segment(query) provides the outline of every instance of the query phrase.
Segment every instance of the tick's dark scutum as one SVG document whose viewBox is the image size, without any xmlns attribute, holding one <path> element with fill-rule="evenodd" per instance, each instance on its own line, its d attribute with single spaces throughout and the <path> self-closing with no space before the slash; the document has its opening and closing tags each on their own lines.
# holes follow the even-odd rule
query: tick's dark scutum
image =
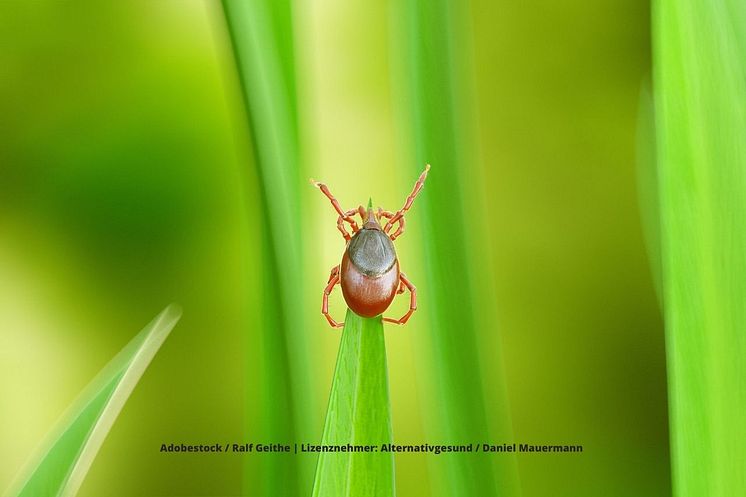
<svg viewBox="0 0 746 497">
<path fill-rule="evenodd" d="M 378 229 L 362 229 L 352 238 L 347 249 L 352 263 L 362 272 L 368 276 L 380 276 L 389 270 L 394 264 L 396 260 L 396 255 L 393 243 L 387 235 L 382 231 Z"/>
</svg>

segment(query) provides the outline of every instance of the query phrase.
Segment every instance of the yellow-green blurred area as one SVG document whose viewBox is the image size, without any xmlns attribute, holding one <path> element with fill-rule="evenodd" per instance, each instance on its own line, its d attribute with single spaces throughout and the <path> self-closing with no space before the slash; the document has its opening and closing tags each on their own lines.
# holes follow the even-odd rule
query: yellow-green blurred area
<svg viewBox="0 0 746 497">
<path fill-rule="evenodd" d="M 263 495 L 243 478 L 262 471 L 262 457 L 227 454 L 160 454 L 161 443 L 271 442 L 260 432 L 259 405 L 272 405 L 271 392 L 262 391 L 262 365 L 277 359 L 266 353 L 258 324 L 262 319 L 262 203 L 248 126 L 220 3 L 213 1 L 126 1 L 115 5 L 9 1 L 0 4 L 0 490 L 5 488 L 50 427 L 90 379 L 167 303 L 179 302 L 184 315 L 130 397 L 84 482 L 80 495 Z M 519 2 L 471 0 L 467 52 L 473 71 L 465 76 L 475 111 L 470 156 L 479 161 L 480 175 L 469 188 L 486 201 L 482 212 L 471 212 L 472 201 L 460 207 L 479 218 L 485 234 L 484 260 L 471 260 L 469 271 L 495 288 L 495 303 L 477 310 L 499 326 L 479 338 L 485 389 L 506 380 L 509 405 L 487 405 L 488 419 L 511 419 L 516 443 L 583 444 L 583 454 L 522 454 L 516 459 L 523 496 L 670 496 L 663 330 L 639 220 L 635 174 L 635 134 L 640 85 L 649 72 L 649 3 L 625 0 Z M 326 182 L 347 209 L 366 202 L 397 210 L 415 179 L 402 167 L 407 154 L 395 78 L 398 55 L 395 6 L 386 3 L 298 0 L 294 7 L 297 90 L 304 173 Z M 419 255 L 430 241 L 422 237 L 416 202 L 397 246 L 403 270 L 421 290 L 420 310 L 406 327 L 386 328 L 394 435 L 396 443 L 439 443 L 428 438 L 427 420 L 440 409 L 420 387 L 430 380 L 421 347 L 428 334 L 427 289 Z M 304 330 L 308 337 L 314 440 L 319 441 L 339 338 L 318 313 L 330 268 L 339 263 L 344 247 L 329 202 L 309 185 L 300 200 L 305 231 L 302 275 Z M 396 455 L 396 477 L 399 496 L 440 494 L 431 455 Z M 331 312 L 341 320 L 345 308 L 338 290 L 332 296 Z M 407 301 L 395 301 L 391 314 L 404 313 Z"/>
</svg>

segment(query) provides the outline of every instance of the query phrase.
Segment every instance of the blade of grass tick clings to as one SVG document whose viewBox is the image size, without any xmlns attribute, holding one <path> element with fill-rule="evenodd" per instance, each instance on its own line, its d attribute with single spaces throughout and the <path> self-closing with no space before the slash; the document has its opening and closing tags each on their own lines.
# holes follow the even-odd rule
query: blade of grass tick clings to
<svg viewBox="0 0 746 497">
<path fill-rule="evenodd" d="M 374 445 L 378 450 L 382 444 L 392 443 L 392 431 L 386 356 L 382 317 L 364 319 L 348 309 L 342 335 L 322 439 L 322 445 Z M 318 460 L 313 492 L 313 497 L 386 497 L 395 495 L 393 453 L 371 452 L 322 452 Z"/>
<path fill-rule="evenodd" d="M 661 234 L 671 427 L 672 471 L 675 497 L 720 497 L 746 495 L 746 281 L 746 11 L 742 0 L 656 0 L 653 4 L 654 80 L 658 149 Z"/>
<path fill-rule="evenodd" d="M 9 496 L 71 496 L 77 493 L 96 455 L 125 403 L 149 364 L 181 316 L 181 310 L 172 304 L 164 310 L 122 349 L 83 391 L 62 417 L 56 428 L 52 430 L 5 495 Z"/>
<path fill-rule="evenodd" d="M 480 360 L 480 333 L 496 335 L 494 302 L 486 299 L 490 292 L 484 276 L 472 274 L 472 268 L 485 266 L 473 245 L 481 243 L 466 212 L 474 213 L 471 200 L 478 192 L 478 185 L 467 191 L 472 178 L 467 141 L 462 135 L 471 115 L 467 108 L 470 101 L 462 96 L 470 73 L 463 24 L 468 17 L 466 3 L 453 0 L 406 0 L 402 5 L 403 15 L 397 17 L 396 57 L 403 57 L 399 93 L 408 115 L 403 116 L 404 128 L 412 128 L 411 141 L 414 145 L 411 175 L 427 163 L 433 165 L 424 190 L 418 199 L 419 222 L 424 228 L 424 264 L 428 280 L 419 287 L 422 312 L 429 313 L 431 328 L 427 330 L 428 345 L 422 349 L 429 365 L 434 405 L 430 410 L 435 413 L 430 421 L 429 438 L 440 443 L 474 443 L 491 440 L 490 435 L 506 440 L 511 438 L 509 415 L 501 366 L 492 368 L 490 389 L 485 391 Z M 435 481 L 431 486 L 441 496 L 506 496 L 519 494 L 514 457 L 489 458 L 482 454 L 453 454 L 431 459 Z M 492 363 L 502 364 L 499 347 L 495 346 L 486 356 Z M 489 404 L 490 420 L 486 410 Z"/>
<path fill-rule="evenodd" d="M 265 215 L 263 237 L 265 268 L 267 272 L 264 276 L 264 307 L 268 310 L 263 317 L 263 393 L 259 401 L 264 410 L 260 436 L 270 442 L 292 443 L 297 440 L 308 440 L 315 424 L 307 353 L 309 345 L 302 319 L 302 288 L 300 191 L 301 177 L 300 170 L 291 6 L 289 0 L 222 0 L 223 7 L 229 31 L 243 98 L 250 124 Z M 267 495 L 298 495 L 303 488 L 310 488 L 313 468 L 312 458 L 269 457 L 262 459 L 261 493 Z M 246 476 L 246 485 L 256 492 L 257 484 Z"/>
</svg>

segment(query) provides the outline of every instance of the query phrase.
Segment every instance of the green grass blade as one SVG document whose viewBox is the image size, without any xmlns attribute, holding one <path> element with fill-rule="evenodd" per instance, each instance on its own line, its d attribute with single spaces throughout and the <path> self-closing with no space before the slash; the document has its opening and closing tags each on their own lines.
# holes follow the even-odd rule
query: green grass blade
<svg viewBox="0 0 746 497">
<path fill-rule="evenodd" d="M 370 444 L 380 448 L 380 444 L 392 443 L 392 434 L 386 354 L 382 318 L 363 318 L 348 310 L 337 360 L 321 445 Z M 319 455 L 313 492 L 313 497 L 383 497 L 395 495 L 393 454 L 377 452 L 327 452 Z"/>
<path fill-rule="evenodd" d="M 746 270 L 746 10 L 741 0 L 656 0 L 653 11 L 655 88 L 661 210 L 661 236 L 670 402 L 673 487 L 676 497 L 720 497 L 746 495 Z"/>
<path fill-rule="evenodd" d="M 479 211 L 470 208 L 472 199 L 479 195 L 479 188 L 468 184 L 471 165 L 468 141 L 462 134 L 469 126 L 469 98 L 463 98 L 470 70 L 461 31 L 467 8 L 463 2 L 447 0 L 405 0 L 399 39 L 406 69 L 401 78 L 409 114 L 407 126 L 413 128 L 414 158 L 410 175 L 414 176 L 427 163 L 433 165 L 425 187 L 412 211 L 422 212 L 419 221 L 424 228 L 424 263 L 428 280 L 418 286 L 421 312 L 429 313 L 431 325 L 423 352 L 430 364 L 435 406 L 429 437 L 440 442 L 462 444 L 492 439 L 490 435 L 508 441 L 511 437 L 504 382 L 497 366 L 493 388 L 485 395 L 480 358 L 479 333 L 495 334 L 494 301 L 489 300 L 490 292 L 483 276 L 472 274 L 472 268 L 487 268 L 487 263 L 478 256 L 482 241 L 477 237 L 486 224 L 474 223 L 471 215 L 480 215 Z M 516 495 L 518 490 L 514 459 L 509 456 L 497 460 L 474 453 L 434 458 L 434 488 L 438 495 L 457 496 L 479 496 Z M 491 361 L 500 363 L 500 350 L 491 350 L 488 355 Z M 492 426 L 486 414 L 486 404 L 499 411 L 490 413 L 495 420 Z"/>
<path fill-rule="evenodd" d="M 289 0 L 223 0 L 224 11 L 232 43 L 243 99 L 251 126 L 258 175 L 261 185 L 265 229 L 262 234 L 265 269 L 263 290 L 265 312 L 263 318 L 263 382 L 261 435 L 269 440 L 285 441 L 310 440 L 316 412 L 310 386 L 308 351 L 311 345 L 303 323 L 302 306 L 303 270 L 301 262 L 302 220 L 300 205 L 300 184 L 307 186 L 300 173 L 291 4 Z M 303 488 L 310 487 L 313 469 L 311 459 L 281 458 L 264 458 L 261 472 L 261 492 L 267 495 L 296 495 Z M 256 491 L 257 481 L 249 481 L 247 468 L 246 484 Z"/>
<path fill-rule="evenodd" d="M 8 496 L 44 497 L 49 496 L 71 496 L 77 493 L 94 459 L 126 401 L 154 356 L 181 316 L 181 310 L 172 305 L 163 311 L 120 351 L 86 388 L 63 416 L 56 428 L 51 433 L 13 486 L 7 492 Z"/>
</svg>

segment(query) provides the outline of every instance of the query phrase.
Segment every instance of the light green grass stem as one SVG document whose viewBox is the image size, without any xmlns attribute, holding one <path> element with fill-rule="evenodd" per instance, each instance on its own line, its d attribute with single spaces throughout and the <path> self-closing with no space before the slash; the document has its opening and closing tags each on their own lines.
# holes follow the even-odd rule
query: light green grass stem
<svg viewBox="0 0 746 497">
<path fill-rule="evenodd" d="M 654 3 L 654 65 L 661 215 L 661 238 L 668 364 L 673 486 L 676 497 L 729 497 L 746 494 L 746 286 L 746 9 L 742 0 L 659 0 Z"/>
</svg>

